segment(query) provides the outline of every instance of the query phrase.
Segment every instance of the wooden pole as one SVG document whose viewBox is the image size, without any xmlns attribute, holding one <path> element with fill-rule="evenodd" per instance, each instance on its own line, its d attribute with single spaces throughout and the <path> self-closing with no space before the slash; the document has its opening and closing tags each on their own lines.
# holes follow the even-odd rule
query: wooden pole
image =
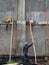
<svg viewBox="0 0 49 65">
<path fill-rule="evenodd" d="M 33 33 L 32 32 L 31 25 L 31 21 L 30 24 L 30 31 L 32 39 L 33 46 L 35 58 L 35 64 L 37 64 L 36 53 L 34 42 Z"/>
<path fill-rule="evenodd" d="M 33 46 L 35 58 L 35 64 L 37 64 L 36 53 L 34 42 L 33 33 L 32 34 L 31 24 L 30 20 L 31 10 L 31 0 L 30 2 L 29 5 L 30 3 L 29 10 L 29 14 L 28 18 L 30 27 L 30 31 L 32 39 Z"/>
<path fill-rule="evenodd" d="M 11 61 L 12 50 L 13 46 L 13 36 L 14 24 L 13 26 L 14 20 L 14 16 L 13 18 L 14 14 L 14 9 L 13 7 L 12 14 L 12 24 L 11 31 L 11 35 L 10 46 L 10 52 L 9 57 L 9 61 Z"/>
</svg>

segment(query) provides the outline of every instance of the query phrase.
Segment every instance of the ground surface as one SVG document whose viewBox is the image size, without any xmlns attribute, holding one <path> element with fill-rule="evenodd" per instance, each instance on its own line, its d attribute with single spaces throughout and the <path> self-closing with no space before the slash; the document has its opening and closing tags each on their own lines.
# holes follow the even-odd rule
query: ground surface
<svg viewBox="0 0 49 65">
<path fill-rule="evenodd" d="M 19 57 L 15 56 L 12 56 L 12 60 L 15 61 L 20 60 L 22 61 L 18 64 L 21 65 L 35 65 L 34 62 L 34 57 L 28 57 L 28 61 L 26 62 L 23 61 L 23 57 L 17 56 Z M 49 65 L 49 60 L 45 59 L 45 57 L 44 56 L 40 57 L 42 56 L 38 56 L 37 59 L 38 62 L 37 65 Z M 8 56 L 3 56 L 1 57 L 0 55 L 0 65 L 6 64 L 8 62 L 9 56 L 7 55 Z"/>
</svg>

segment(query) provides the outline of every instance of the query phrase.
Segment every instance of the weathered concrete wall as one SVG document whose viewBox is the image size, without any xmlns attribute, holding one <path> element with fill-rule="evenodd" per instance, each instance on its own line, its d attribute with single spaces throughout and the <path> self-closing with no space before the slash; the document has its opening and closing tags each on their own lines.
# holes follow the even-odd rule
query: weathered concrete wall
<svg viewBox="0 0 49 65">
<path fill-rule="evenodd" d="M 48 35 L 49 31 L 48 33 L 49 28 L 49 26 L 47 31 L 46 28 L 47 30 L 46 26 L 33 26 L 32 29 L 33 30 L 34 42 L 36 49 L 37 55 L 44 55 L 45 53 L 48 54 L 49 53 L 48 49 L 49 49 L 48 47 L 49 45 L 47 45 L 49 42 L 49 34 Z M 27 26 L 27 33 L 26 31 L 27 35 L 27 37 L 29 44 L 31 41 L 31 36 L 30 38 L 29 28 L 28 27 L 30 26 Z M 31 55 L 35 54 L 33 52 L 33 48 L 32 46 L 29 50 L 29 54 Z M 47 38 L 48 40 L 46 40 Z M 46 41 L 46 42 L 45 43 L 45 41 Z M 45 49 L 46 49 L 46 50 L 45 51 Z M 31 50 L 31 51 L 30 52 L 30 50 Z M 46 44 L 46 45 L 45 45 L 45 44 Z"/>
<path fill-rule="evenodd" d="M 26 13 L 26 15 L 23 14 L 21 14 L 21 16 L 19 15 L 21 11 L 22 12 L 21 10 L 20 12 L 17 10 L 18 9 L 18 7 L 22 10 L 22 9 L 24 10 L 23 6 L 22 6 L 22 4 L 18 4 L 18 2 L 19 0 L 4 0 L 4 1 L 2 0 L 0 1 L 0 11 L 1 11 L 1 13 L 0 16 L 2 16 L 3 21 L 7 17 L 7 13 L 10 18 L 11 15 L 8 13 L 12 11 L 12 9 L 14 7 L 14 18 L 15 18 L 15 20 L 17 20 L 17 15 L 20 17 L 27 16 L 25 17 L 27 21 L 28 20 L 28 14 L 29 14 L 29 7 L 31 7 L 30 12 L 31 13 L 31 16 L 30 17 L 31 19 L 35 19 L 36 21 L 44 21 L 45 19 L 44 19 L 44 16 L 45 16 L 45 10 L 46 10 L 46 1 L 45 0 L 41 0 L 39 1 L 39 0 L 25 0 L 25 11 L 26 11 L 25 13 Z M 48 9 L 48 11 L 49 11 L 49 0 L 47 0 L 47 9 Z M 49 12 L 48 12 L 48 15 L 47 15 L 48 16 L 48 20 L 49 20 Z M 16 13 L 19 12 L 19 14 Z M 20 8 L 19 6 L 21 6 Z M 17 5 L 19 5 L 17 6 Z M 33 14 L 33 13 L 35 13 Z M 38 17 L 40 17 L 38 18 Z M 20 1 L 21 2 L 21 1 Z M 23 4 L 24 4 L 24 3 Z M 24 12 L 24 11 L 23 11 Z M 2 14 L 2 15 L 1 15 Z M 1 19 L 1 18 L 0 19 Z"/>
<path fill-rule="evenodd" d="M 17 20 L 17 0 L 0 0 L 0 20 L 4 20 L 8 17 L 6 16 L 11 17 L 12 17 L 12 10 L 14 7 L 14 20 Z"/>
<path fill-rule="evenodd" d="M 26 9 L 25 7 L 26 13 L 26 18 L 25 16 L 26 20 L 28 20 L 29 10 L 30 7 L 30 19 L 34 19 L 36 21 L 42 21 L 40 22 L 45 21 L 45 18 L 46 7 L 47 4 L 47 11 L 48 11 L 47 14 L 48 12 L 47 17 L 49 21 L 49 0 L 30 0 L 28 0 L 30 1 L 26 0 Z M 46 5 L 46 1 L 47 1 L 47 3 Z"/>
<path fill-rule="evenodd" d="M 29 11 L 29 7 L 31 7 L 30 11 L 31 11 L 31 14 L 32 14 L 32 12 L 39 12 L 42 11 L 42 12 L 45 12 L 45 9 L 46 9 L 46 1 L 45 0 L 41 0 L 39 1 L 39 0 L 25 0 L 25 10 L 26 10 L 26 17 L 25 18 L 26 18 L 26 21 L 28 18 L 27 17 L 29 13 L 28 12 Z M 18 0 L 4 0 L 4 1 L 3 0 L 0 0 L 0 10 L 2 12 L 3 11 L 5 13 L 9 11 L 11 11 L 14 6 L 14 10 L 15 10 L 14 16 L 15 16 L 15 19 L 17 19 L 17 9 L 18 9 L 18 6 L 17 5 L 18 5 Z M 49 0 L 47 0 L 47 7 L 49 12 Z M 2 19 L 4 19 L 6 16 L 5 14 L 4 15 L 2 15 Z M 20 7 L 21 10 L 21 7 L 22 7 L 23 10 L 23 6 Z M 23 14 L 20 14 L 23 15 Z M 7 15 L 10 16 L 10 15 Z M 20 2 L 22 2 L 20 1 Z M 42 15 L 43 15 L 43 14 Z M 0 15 L 1 16 L 1 15 Z M 32 15 L 31 15 L 32 16 Z M 20 16 L 19 17 L 20 17 Z M 22 17 L 22 16 L 21 16 Z M 48 18 L 49 18 L 49 17 Z"/>
<path fill-rule="evenodd" d="M 18 52 L 15 54 L 20 55 L 24 54 L 23 53 L 23 45 L 25 44 L 23 44 L 26 39 L 26 30 L 25 32 L 26 28 L 25 22 L 26 24 L 25 17 L 25 0 L 20 0 L 22 1 L 18 0 L 18 13 L 17 20 L 18 18 L 17 23 L 17 44 L 19 45 L 17 49 L 18 49 Z"/>
<path fill-rule="evenodd" d="M 48 54 L 49 53 L 49 44 L 48 43 L 49 43 L 49 31 L 48 31 L 48 34 L 46 29 L 46 26 L 33 26 L 32 29 L 33 30 L 33 35 L 34 35 L 34 43 L 36 47 L 36 52 L 37 52 L 37 55 L 44 55 L 45 53 Z M 27 39 L 29 43 L 31 43 L 31 37 L 30 37 L 29 28 L 27 27 L 27 32 L 26 32 L 26 30 L 25 30 L 25 25 L 19 24 L 14 27 L 14 43 L 13 43 L 13 49 L 15 49 L 15 51 L 17 55 L 22 55 L 22 53 L 23 51 L 22 50 L 23 50 L 23 45 L 24 45 L 24 42 L 26 39 L 25 35 L 27 36 Z M 2 24 L 0 28 L 0 54 L 8 54 L 9 53 L 9 47 L 10 47 L 10 36 L 11 36 L 11 32 L 10 31 L 12 30 L 10 28 L 12 27 L 10 25 L 8 31 L 6 31 L 5 27 L 6 27 L 6 25 L 3 26 Z M 29 48 L 29 53 L 28 53 L 29 55 L 33 55 L 34 53 L 33 53 L 33 47 Z M 48 27 L 48 30 L 49 30 L 49 27 Z M 45 45 L 45 42 L 46 42 L 46 45 Z M 46 50 L 45 50 L 46 47 Z M 27 33 L 25 34 L 25 33 Z M 46 39 L 48 39 L 46 40 Z"/>
<path fill-rule="evenodd" d="M 0 28 L 0 54 L 9 54 L 10 46 L 11 34 L 11 26 L 10 24 L 7 31 L 6 29 L 6 25 L 1 25 Z M 14 39 L 13 44 L 13 49 L 15 49 L 16 48 L 15 43 L 16 45 L 16 40 L 15 42 L 16 38 L 16 26 L 14 26 L 14 32 L 13 41 Z"/>
<path fill-rule="evenodd" d="M 18 3 L 18 9 L 17 9 L 17 1 L 16 0 L 12 0 L 12 2 L 11 2 L 11 0 L 5 0 L 4 1 L 2 0 L 2 2 L 0 2 L 1 4 L 0 4 L 1 6 L 0 6 L 0 9 L 3 9 L 5 13 L 6 9 L 10 11 L 12 10 L 12 6 L 14 6 L 15 10 L 16 13 L 18 11 L 18 17 L 16 17 L 17 15 L 14 13 L 15 14 L 15 18 L 19 20 L 17 20 L 17 24 L 16 27 L 14 28 L 14 46 L 13 47 L 15 49 L 17 55 L 22 55 L 22 46 L 23 46 L 24 41 L 26 40 L 26 37 L 25 36 L 27 36 L 27 39 L 29 43 L 31 42 L 31 37 L 30 37 L 29 28 L 27 28 L 27 32 L 26 32 L 26 26 L 25 26 L 25 23 L 26 21 L 25 21 L 25 0 L 22 0 L 21 1 L 19 0 L 19 3 Z M 46 48 L 46 53 L 48 53 L 48 50 L 49 50 L 49 46 L 47 45 L 49 43 L 49 36 L 48 36 L 49 34 L 48 35 L 45 35 L 46 33 L 45 33 L 47 30 L 45 31 L 45 26 L 35 26 L 32 28 L 33 29 L 33 34 L 34 34 L 34 42 L 36 47 L 36 52 L 37 52 L 37 55 L 44 55 L 45 54 L 45 48 Z M 10 31 L 12 30 L 10 28 L 11 26 L 9 26 L 9 30 L 7 31 L 5 30 L 6 25 L 1 25 L 1 27 L 0 27 L 0 54 L 4 53 L 3 54 L 8 54 L 9 53 L 9 47 L 10 47 L 10 35 L 11 35 L 11 32 Z M 45 3 L 44 0 L 42 0 L 40 1 L 38 0 L 38 1 L 36 0 L 36 1 L 35 0 L 32 0 L 32 2 L 31 2 L 32 4 L 31 5 L 32 8 L 31 8 L 31 13 L 33 13 L 35 11 L 36 14 L 36 11 L 39 11 L 38 13 L 41 11 L 43 13 L 45 9 Z M 28 3 L 30 1 L 26 0 L 26 13 L 28 15 L 28 7 L 29 7 Z M 30 48 L 29 50 L 29 55 L 33 55 L 33 47 Z M 47 46 L 45 47 L 45 39 L 47 39 L 47 37 L 48 37 L 48 41 L 46 41 L 47 44 L 46 44 Z M 8 12 L 6 12 L 6 16 Z M 49 28 L 48 28 L 48 32 L 49 32 Z M 49 7 L 48 7 L 48 10 L 49 10 Z M 31 18 L 33 15 L 31 15 Z M 12 3 L 14 4 L 12 5 Z M 34 17 L 35 19 L 36 17 Z M 49 1 L 48 2 L 49 3 Z M 35 5 L 33 6 L 33 5 Z M 39 6 L 39 5 L 41 5 Z M 11 6 L 9 7 L 9 6 Z M 8 14 L 10 16 L 10 15 Z M 44 15 L 42 14 L 44 16 Z M 35 16 L 37 16 L 35 15 Z M 3 18 L 5 18 L 3 17 Z M 28 33 L 26 34 L 26 33 Z M 3 3 L 4 3 L 4 4 Z M 7 5 L 7 6 L 6 5 Z M 48 6 L 49 6 L 49 5 Z M 4 8 L 4 9 L 3 9 Z M 37 14 L 38 15 L 38 14 Z M 49 15 L 48 15 L 49 16 Z M 49 17 L 48 18 L 49 18 Z M 42 20 L 42 19 L 41 19 Z M 48 46 L 48 47 L 47 47 Z"/>
</svg>

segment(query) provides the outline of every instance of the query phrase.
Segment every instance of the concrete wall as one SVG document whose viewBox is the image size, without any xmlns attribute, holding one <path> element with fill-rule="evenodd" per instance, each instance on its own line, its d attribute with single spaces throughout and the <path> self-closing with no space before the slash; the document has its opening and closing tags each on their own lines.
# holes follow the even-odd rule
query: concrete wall
<svg viewBox="0 0 49 65">
<path fill-rule="evenodd" d="M 8 30 L 6 30 L 6 25 L 1 25 L 0 28 L 0 54 L 9 54 L 10 46 L 11 34 L 11 25 L 8 26 Z M 15 49 L 16 45 L 15 47 L 16 41 L 16 26 L 14 26 L 15 30 L 14 28 L 14 33 L 13 40 L 14 38 L 13 43 L 13 49 Z"/>
<path fill-rule="evenodd" d="M 37 52 L 37 55 L 44 55 L 46 53 L 46 54 L 49 54 L 49 44 L 48 43 L 49 43 L 49 31 L 48 31 L 48 33 L 47 32 L 46 26 L 33 26 L 32 29 L 33 30 L 33 35 L 34 35 L 34 43 L 36 47 L 36 52 Z M 22 50 L 23 49 L 24 41 L 25 40 L 23 36 L 25 35 L 23 34 L 24 30 L 21 29 L 25 26 L 22 26 L 19 24 L 19 26 L 18 25 L 15 25 L 15 27 L 14 27 L 14 42 L 13 42 L 13 48 L 15 52 L 14 53 L 16 52 L 17 55 L 22 55 L 22 52 L 24 52 Z M 12 27 L 10 25 L 8 31 L 6 31 L 5 27 L 6 27 L 6 25 L 1 25 L 1 27 L 0 27 L 0 54 L 9 54 L 9 47 L 10 47 L 10 36 L 11 36 L 11 29 L 10 28 Z M 27 25 L 27 32 L 26 32 L 26 36 L 29 43 L 31 43 L 31 37 L 30 37 L 29 29 Z M 33 47 L 29 48 L 29 53 L 28 53 L 29 55 L 34 55 L 34 53 L 33 53 Z M 48 30 L 49 30 L 49 27 L 48 27 Z M 45 45 L 45 42 L 46 42 L 46 45 Z M 46 51 L 45 51 L 45 48 L 46 48 Z M 17 28 L 18 26 L 19 28 Z M 46 39 L 48 39 L 47 41 Z M 20 27 L 19 26 L 20 26 Z M 23 40 L 22 39 L 23 39 Z M 23 42 L 23 43 L 22 42 Z"/>
<path fill-rule="evenodd" d="M 29 12 L 30 14 L 30 19 L 35 19 L 33 20 L 40 21 L 38 20 L 43 21 L 44 20 L 45 22 L 45 17 L 46 13 L 45 15 L 46 11 L 46 6 L 47 5 L 47 12 L 48 10 L 47 14 L 48 12 L 47 17 L 49 21 L 49 0 L 32 0 L 28 0 L 30 1 L 26 0 L 26 10 L 25 8 L 26 12 L 26 20 L 28 20 L 28 18 Z M 46 3 L 46 1 L 47 1 L 47 4 Z M 30 10 L 30 12 L 28 11 Z M 29 9 L 29 8 L 30 8 L 30 9 Z"/>
<path fill-rule="evenodd" d="M 49 34 L 48 34 L 49 32 L 48 31 L 49 30 L 49 26 L 48 26 L 48 30 L 47 29 L 46 26 L 33 26 L 32 29 L 33 30 L 34 42 L 36 48 L 37 55 L 44 55 L 46 53 L 47 54 L 49 53 L 48 49 L 49 49 L 48 46 L 49 46 L 48 42 L 49 43 Z M 27 39 L 29 43 L 31 42 L 31 37 L 30 37 L 29 28 L 27 28 L 27 32 L 26 33 L 27 33 Z M 29 54 L 31 54 L 32 55 L 33 54 L 33 47 L 32 47 L 29 49 Z M 47 38 L 48 40 L 46 40 Z M 30 50 L 32 50 L 30 51 Z M 27 26 L 28 27 L 28 26 Z M 45 50 L 46 49 L 46 50 Z M 31 51 L 32 51 L 32 52 Z"/>
<path fill-rule="evenodd" d="M 8 14 L 8 17 L 12 17 L 12 10 L 14 7 L 14 20 L 17 20 L 17 0 L 0 0 L 0 14 L 1 12 L 0 16 L 0 20 L 5 20 L 7 17 Z"/>
<path fill-rule="evenodd" d="M 45 35 L 46 33 L 45 33 L 47 31 L 47 29 L 45 28 L 45 26 L 34 26 L 34 27 L 32 27 L 33 33 L 34 34 L 34 42 L 36 47 L 36 52 L 37 52 L 37 55 L 44 55 L 45 54 L 45 48 L 46 48 L 47 51 L 46 52 L 48 54 L 49 47 L 46 47 L 49 46 L 46 44 L 47 46 L 45 47 L 45 39 L 47 39 L 48 38 L 48 41 L 46 41 L 46 43 L 49 43 L 49 34 L 47 33 L 47 35 Z M 23 43 L 22 42 L 24 42 L 25 39 L 23 39 L 23 36 L 25 33 L 26 32 L 27 39 L 29 43 L 31 42 L 31 37 L 30 37 L 29 28 L 27 27 L 27 30 L 25 31 L 26 28 L 25 28 L 25 25 L 23 26 L 23 23 L 21 28 L 21 24 L 17 24 L 17 25 L 16 24 L 14 29 L 14 45 L 13 45 L 13 48 L 15 49 L 16 53 L 17 54 L 19 55 L 22 54 L 22 46 L 23 46 Z M 21 10 L 21 11 L 19 11 L 20 14 L 19 13 L 20 17 L 17 17 L 17 1 L 16 0 L 5 0 L 3 1 L 3 0 L 0 3 L 2 3 L 0 4 L 1 6 L 0 7 L 1 10 L 3 9 L 4 10 L 4 13 L 6 11 L 6 16 L 5 17 L 7 17 L 7 13 L 9 17 L 11 17 L 11 14 L 9 12 L 11 12 L 12 9 L 12 5 L 15 8 L 15 13 L 14 14 L 15 17 L 14 18 L 15 18 L 15 20 L 18 18 L 19 20 L 17 22 L 20 22 L 20 23 L 25 22 L 25 12 L 24 12 L 25 7 L 24 4 L 22 4 L 22 3 L 24 3 L 24 1 L 21 3 L 22 0 L 21 0 L 19 5 L 20 7 L 18 8 L 18 10 Z M 31 18 L 34 17 L 36 19 L 38 21 L 38 19 L 36 19 L 36 18 L 39 18 L 37 17 L 39 13 L 42 13 L 42 16 L 43 16 L 42 18 L 40 18 L 41 19 L 40 21 L 43 21 L 43 19 L 42 19 L 44 16 L 43 14 L 44 14 L 44 11 L 45 11 L 45 1 L 44 0 L 41 0 L 39 1 L 39 0 L 29 0 L 29 1 L 28 0 L 26 0 L 26 20 L 28 20 L 28 18 L 27 17 L 29 13 L 28 13 L 28 7 L 29 7 L 29 4 L 28 3 L 30 3 L 30 1 L 33 1 L 31 2 L 31 14 L 33 14 L 33 15 L 31 15 Z M 5 28 L 6 28 L 6 25 L 1 25 L 1 27 L 0 27 L 0 49 L 2 49 L 0 50 L 0 54 L 8 54 L 9 53 L 9 47 L 10 47 L 11 26 L 9 26 L 9 30 L 7 32 Z M 33 47 L 32 47 L 29 49 L 29 55 L 33 55 Z M 22 18 L 21 18 L 21 14 L 22 14 Z M 49 28 L 48 28 L 48 32 L 49 32 Z M 49 10 L 49 7 L 48 7 L 48 10 Z M 23 8 L 23 11 L 21 9 Z M 22 14 L 22 12 L 24 13 Z M 34 17 L 34 16 L 36 16 L 36 17 Z M 49 4 L 49 1 L 48 1 Z M 23 8 L 24 5 L 24 8 Z M 21 22 L 20 22 L 21 19 Z M 13 1 L 11 2 L 11 1 Z M 14 3 L 12 4 L 12 3 Z M 8 5 L 6 6 L 6 5 Z M 39 6 L 39 5 L 41 5 Z M 21 7 L 21 9 L 20 8 Z M 36 15 L 37 14 L 37 16 Z M 33 16 L 33 15 L 35 15 Z M 46 31 L 45 30 L 46 29 Z M 22 31 L 22 30 L 24 30 Z M 18 34 L 18 33 L 20 33 Z M 22 5 L 21 4 L 22 4 Z M 21 6 L 20 5 L 21 5 Z M 49 6 L 49 5 L 48 5 Z M 7 11 L 8 10 L 8 11 Z M 35 11 L 35 12 L 34 12 Z M 24 15 L 23 15 L 24 14 Z M 49 15 L 48 16 L 49 16 Z M 24 17 L 23 17 L 24 16 Z M 3 17 L 4 18 L 4 17 Z M 48 18 L 49 18 L 49 17 Z M 48 19 L 49 20 L 49 19 Z M 26 31 L 27 31 L 27 32 Z M 25 36 L 24 36 L 25 37 Z"/>
<path fill-rule="evenodd" d="M 30 0 L 28 1 L 28 0 L 25 0 L 25 10 L 26 10 L 26 17 L 25 17 L 27 21 L 28 17 L 27 17 L 29 13 L 29 7 L 30 7 L 30 11 L 32 15 L 32 13 L 35 13 L 36 15 L 35 15 L 37 17 L 39 13 L 41 13 L 42 18 L 44 15 L 43 15 L 44 13 L 43 12 L 45 12 L 46 9 L 46 1 L 45 0 L 41 0 L 39 1 L 39 0 Z M 13 6 L 14 7 L 15 13 L 14 13 L 14 16 L 15 16 L 14 18 L 17 19 L 17 9 L 18 9 L 18 6 L 17 5 L 18 5 L 18 1 L 17 0 L 5 0 L 4 1 L 2 0 L 0 1 L 0 11 L 2 12 L 2 11 L 7 14 L 9 11 L 12 11 Z M 48 9 L 48 11 L 49 11 L 49 0 L 47 0 L 47 9 Z M 2 15 L 2 19 L 4 19 L 6 16 L 5 14 L 4 15 Z M 33 19 L 34 18 L 35 20 L 36 18 L 35 19 L 33 15 L 30 16 L 31 19 Z M 49 12 L 48 12 L 48 18 L 49 18 Z M 8 15 L 10 17 L 10 14 Z M 37 14 L 36 14 L 37 11 Z M 40 19 L 43 20 L 43 19 Z M 38 12 L 40 12 L 38 13 Z M 42 12 L 42 13 L 41 12 Z M 5 17 L 4 17 L 5 16 Z M 33 18 L 32 17 L 33 17 Z"/>
</svg>

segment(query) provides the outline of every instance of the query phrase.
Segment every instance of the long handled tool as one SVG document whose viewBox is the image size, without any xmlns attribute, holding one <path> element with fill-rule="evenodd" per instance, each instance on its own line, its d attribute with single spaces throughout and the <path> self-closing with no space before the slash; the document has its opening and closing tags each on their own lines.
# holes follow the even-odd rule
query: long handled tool
<svg viewBox="0 0 49 65">
<path fill-rule="evenodd" d="M 33 46 L 35 58 L 35 64 L 37 64 L 36 53 L 34 42 L 33 35 L 31 27 L 31 22 L 29 22 L 30 26 L 30 31 L 32 39 Z"/>
<path fill-rule="evenodd" d="M 13 38 L 14 26 L 14 21 L 13 23 L 14 19 L 14 16 L 13 18 L 14 14 L 14 9 L 13 7 L 12 14 L 12 24 L 11 31 L 11 35 L 10 46 L 10 52 L 9 57 L 9 61 L 11 61 L 12 50 L 13 46 Z"/>
</svg>

